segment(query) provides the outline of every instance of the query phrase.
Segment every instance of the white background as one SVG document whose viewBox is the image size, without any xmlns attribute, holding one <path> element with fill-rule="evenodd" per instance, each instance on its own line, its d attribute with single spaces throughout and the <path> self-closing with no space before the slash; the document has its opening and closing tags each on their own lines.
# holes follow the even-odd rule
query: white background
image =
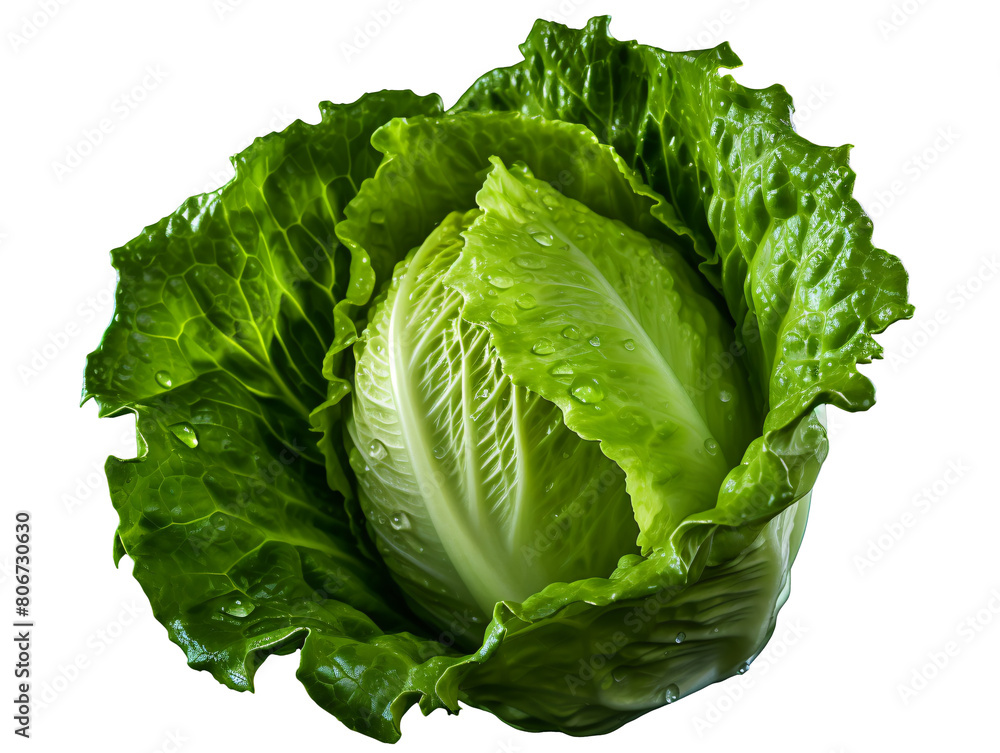
<svg viewBox="0 0 1000 753">
<path fill-rule="evenodd" d="M 783 82 L 798 104 L 797 126 L 806 137 L 821 144 L 855 143 L 856 194 L 875 219 L 875 243 L 903 257 L 919 316 L 879 338 L 892 358 L 865 368 L 878 385 L 878 404 L 866 414 L 831 413 L 832 452 L 816 490 L 809 528 L 773 641 L 748 673 L 654 712 L 608 737 L 584 739 L 521 733 L 478 711 L 405 717 L 400 750 L 499 752 L 556 750 L 841 751 L 996 749 L 1000 620 L 997 368 L 997 77 L 995 4 L 933 0 L 630 2 L 469 3 L 404 0 L 343 3 L 250 0 L 116 1 L 4 0 L 0 21 L 0 234 L 3 323 L 3 512 L 0 516 L 0 624 L 7 624 L 14 597 L 10 572 L 15 508 L 34 512 L 35 692 L 50 701 L 36 710 L 31 743 L 12 739 L 13 649 L 0 630 L 1 749 L 153 751 L 380 750 L 381 745 L 348 731 L 312 703 L 294 677 L 297 657 L 271 658 L 259 671 L 256 695 L 237 694 L 189 668 L 152 615 L 127 563 L 115 571 L 110 549 L 116 520 L 100 468 L 107 454 L 135 455 L 131 419 L 97 421 L 94 404 L 77 408 L 83 362 L 110 318 L 114 277 L 107 254 L 190 195 L 221 184 L 231 175 L 227 156 L 298 116 L 316 123 L 319 100 L 351 101 L 368 90 L 394 87 L 437 92 L 450 104 L 481 72 L 519 60 L 516 47 L 539 15 L 581 26 L 592 15 L 613 11 L 613 34 L 670 49 L 702 48 L 728 39 L 746 64 L 735 77 L 751 87 Z M 69 173 L 57 168 L 103 118 L 110 130 Z M 120 98 L 138 86 L 143 100 L 130 109 Z M 364 30 L 374 10 L 389 22 Z"/>
</svg>

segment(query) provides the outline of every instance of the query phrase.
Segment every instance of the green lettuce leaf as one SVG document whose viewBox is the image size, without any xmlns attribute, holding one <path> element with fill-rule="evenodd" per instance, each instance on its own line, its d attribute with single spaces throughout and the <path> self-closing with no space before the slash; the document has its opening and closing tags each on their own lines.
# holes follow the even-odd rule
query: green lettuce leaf
<svg viewBox="0 0 1000 753">
<path fill-rule="evenodd" d="M 626 168 L 618 156 L 584 127 L 571 123 L 524 117 L 516 113 L 482 114 L 456 114 L 444 117 L 417 117 L 392 120 L 374 133 L 371 144 L 385 155 L 373 180 L 365 182 L 345 210 L 345 220 L 336 228 L 339 239 L 359 258 L 370 258 L 380 286 L 388 281 L 396 264 L 423 242 L 433 228 L 451 212 L 472 209 L 492 155 L 510 163 L 520 159 L 530 165 L 536 176 L 551 183 L 566 195 L 583 201 L 600 214 L 620 221 L 650 236 L 687 243 L 650 214 L 652 208 L 663 205 L 664 199 L 644 185 L 638 175 Z"/>
<path fill-rule="evenodd" d="M 760 428 L 744 372 L 736 365 L 725 386 L 698 383 L 699 365 L 714 362 L 732 349 L 732 326 L 676 248 L 654 243 L 621 223 L 608 220 L 529 175 L 510 173 L 498 158 L 476 200 L 484 212 L 465 233 L 464 250 L 444 281 L 464 295 L 463 318 L 489 329 L 505 371 L 516 382 L 559 406 L 567 426 L 585 439 L 600 441 L 602 452 L 624 469 L 644 555 L 664 549 L 674 528 L 689 515 L 714 507 L 720 484 Z M 526 308 L 518 303 L 527 295 L 534 304 Z M 505 285 L 487 284 L 501 278 Z"/>
<path fill-rule="evenodd" d="M 913 315 L 906 297 L 906 274 L 897 258 L 871 245 L 872 223 L 851 194 L 855 175 L 848 165 L 848 148 L 817 147 L 794 132 L 791 123 L 792 99 L 779 84 L 759 91 L 743 87 L 718 70 L 741 65 L 727 43 L 710 50 L 675 53 L 612 38 L 608 32 L 609 17 L 597 17 L 580 31 L 539 20 L 521 48 L 525 61 L 484 75 L 450 111 L 509 111 L 584 124 L 609 146 L 674 208 L 681 223 L 662 213 L 658 216 L 675 231 L 692 238 L 702 273 L 724 296 L 737 331 L 735 356 L 745 357 L 767 410 L 763 435 L 728 481 L 715 508 L 677 532 L 678 547 L 697 552 L 714 534 L 716 562 L 734 555 L 756 535 L 761 523 L 810 489 L 827 450 L 824 430 L 814 416 L 814 407 L 828 403 L 849 411 L 865 410 L 874 403 L 874 387 L 855 367 L 882 355 L 873 337 L 892 322 Z"/>
<path fill-rule="evenodd" d="M 310 416 L 315 405 L 331 410 L 345 393 L 341 382 L 328 383 L 342 369 L 340 353 L 352 338 L 345 305 L 367 301 L 374 277 L 336 241 L 335 229 L 358 186 L 373 174 L 381 156 L 369 144 L 371 132 L 393 117 L 439 112 L 438 98 L 386 91 L 343 106 L 324 104 L 319 124 L 293 123 L 286 131 L 261 138 L 234 159 L 236 177 L 220 190 L 191 200 L 111 255 L 120 277 L 114 320 L 87 364 L 84 399 L 95 398 L 103 415 L 136 414 L 140 453 L 136 459 L 109 459 L 106 472 L 119 519 L 115 557 L 128 554 L 156 615 L 194 666 L 237 690 L 252 690 L 254 672 L 267 655 L 301 649 L 299 676 L 314 699 L 350 727 L 383 740 L 395 740 L 404 710 L 419 699 L 425 711 L 446 705 L 457 711 L 454 689 L 435 691 L 448 651 L 441 643 L 416 636 L 427 630 L 409 611 L 382 563 L 365 556 L 344 510 L 345 487 L 327 485 L 327 467 L 337 456 L 320 452 Z"/>
</svg>

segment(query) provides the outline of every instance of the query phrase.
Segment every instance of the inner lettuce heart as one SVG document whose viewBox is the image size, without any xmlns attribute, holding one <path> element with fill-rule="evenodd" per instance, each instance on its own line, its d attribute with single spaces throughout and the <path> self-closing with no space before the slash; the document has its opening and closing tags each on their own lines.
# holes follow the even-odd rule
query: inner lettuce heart
<svg viewBox="0 0 1000 753">
<path fill-rule="evenodd" d="M 267 655 L 300 652 L 298 676 L 312 699 L 350 728 L 384 741 L 396 741 L 405 710 L 477 706 L 522 729 L 598 735 L 747 668 L 766 643 L 789 592 L 789 572 L 802 538 L 813 486 L 828 450 L 824 406 L 859 412 L 874 404 L 874 387 L 856 367 L 882 355 L 873 335 L 912 313 L 900 260 L 871 245 L 871 222 L 853 197 L 847 148 L 816 147 L 793 132 L 785 89 L 747 90 L 719 70 L 740 65 L 728 46 L 678 54 L 611 38 L 607 18 L 593 18 L 582 31 L 539 20 L 521 49 L 523 62 L 485 74 L 446 112 L 438 97 L 384 90 L 347 105 L 321 104 L 321 120 L 262 137 L 234 159 L 236 177 L 216 192 L 197 196 L 111 254 L 119 276 L 115 317 L 86 367 L 84 399 L 96 399 L 102 416 L 136 415 L 139 456 L 107 461 L 109 485 L 119 518 L 114 558 L 129 557 L 156 616 L 191 664 L 236 690 L 252 690 L 256 670 Z"/>
</svg>

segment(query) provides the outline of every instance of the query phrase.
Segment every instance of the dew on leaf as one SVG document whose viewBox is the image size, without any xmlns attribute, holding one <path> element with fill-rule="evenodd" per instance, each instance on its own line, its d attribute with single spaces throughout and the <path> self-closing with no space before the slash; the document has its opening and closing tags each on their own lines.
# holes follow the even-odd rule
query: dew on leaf
<svg viewBox="0 0 1000 753">
<path fill-rule="evenodd" d="M 369 445 L 369 456 L 374 460 L 383 460 L 387 455 L 387 450 L 384 444 L 379 439 L 373 439 Z"/>
<path fill-rule="evenodd" d="M 555 352 L 555 347 L 550 339 L 542 337 L 533 344 L 531 351 L 536 355 L 549 355 Z"/>
<path fill-rule="evenodd" d="M 592 404 L 600 402 L 604 397 L 604 391 L 598 380 L 592 377 L 582 375 L 574 379 L 569 391 L 571 396 L 578 401 L 585 404 Z"/>
<path fill-rule="evenodd" d="M 524 310 L 529 310 L 535 308 L 537 304 L 536 298 L 530 293 L 524 293 L 515 300 L 518 307 Z"/>
<path fill-rule="evenodd" d="M 511 277 L 504 275 L 488 275 L 487 280 L 491 286 L 501 289 L 506 289 L 512 287 L 515 281 Z"/>
<path fill-rule="evenodd" d="M 562 330 L 562 336 L 567 339 L 574 340 L 579 340 L 581 336 L 579 328 L 574 325 L 569 325 Z"/>
<path fill-rule="evenodd" d="M 503 325 L 512 326 L 517 324 L 517 320 L 511 308 L 505 305 L 501 304 L 494 309 L 491 313 L 491 318 L 496 322 Z"/>
<path fill-rule="evenodd" d="M 249 600 L 245 598 L 234 597 L 220 606 L 220 610 L 226 614 L 235 617 L 245 617 L 251 614 L 255 610 L 255 605 Z"/>
<path fill-rule="evenodd" d="M 179 422 L 168 427 L 176 438 L 189 448 L 196 448 L 199 441 L 195 430 L 188 422 Z"/>
<path fill-rule="evenodd" d="M 676 423 L 670 421 L 666 421 L 657 426 L 656 431 L 657 436 L 661 439 L 667 439 L 673 435 L 679 428 Z"/>
<path fill-rule="evenodd" d="M 554 240 L 551 234 L 543 230 L 537 230 L 529 232 L 534 241 L 540 245 L 547 247 L 553 245 Z"/>
<path fill-rule="evenodd" d="M 521 254 L 513 258 L 513 263 L 524 269 L 533 270 L 545 269 L 546 264 L 545 260 L 540 256 L 533 254 Z"/>
</svg>

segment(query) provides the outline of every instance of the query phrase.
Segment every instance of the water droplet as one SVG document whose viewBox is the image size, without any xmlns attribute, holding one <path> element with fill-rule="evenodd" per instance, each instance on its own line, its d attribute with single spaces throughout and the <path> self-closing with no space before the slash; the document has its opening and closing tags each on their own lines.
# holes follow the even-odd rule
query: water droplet
<svg viewBox="0 0 1000 753">
<path fill-rule="evenodd" d="M 705 449 L 708 454 L 713 456 L 717 454 L 719 450 L 719 444 L 714 438 L 710 438 L 705 440 L 704 445 Z"/>
<path fill-rule="evenodd" d="M 679 428 L 676 423 L 669 421 L 665 421 L 656 428 L 656 434 L 661 439 L 669 439 Z"/>
<path fill-rule="evenodd" d="M 196 448 L 198 445 L 198 438 L 195 430 L 188 422 L 182 422 L 169 426 L 169 428 L 176 438 L 189 448 Z"/>
<path fill-rule="evenodd" d="M 530 270 L 538 270 L 546 268 L 546 263 L 544 259 L 534 254 L 521 254 L 513 258 L 513 263 L 522 268 Z"/>
<path fill-rule="evenodd" d="M 719 393 L 719 400 L 724 403 L 728 403 L 732 398 L 732 393 L 727 390 L 721 390 Z"/>
<path fill-rule="evenodd" d="M 601 343 L 599 336 L 595 335 L 589 339 L 589 343 L 594 347 L 599 347 Z"/>
<path fill-rule="evenodd" d="M 398 531 L 403 530 L 408 530 L 410 527 L 410 521 L 405 512 L 399 511 L 391 516 L 390 520 L 390 524 L 393 529 Z"/>
<path fill-rule="evenodd" d="M 529 232 L 534 241 L 540 245 L 548 247 L 552 245 L 554 241 L 553 236 L 549 233 L 540 229 Z"/>
<path fill-rule="evenodd" d="M 745 674 L 748 670 L 750 666 L 750 662 L 746 660 L 737 670 L 739 675 Z"/>
<path fill-rule="evenodd" d="M 220 607 L 221 611 L 231 616 L 238 617 L 246 617 L 254 611 L 256 605 L 247 599 L 236 597 L 225 603 Z"/>
<path fill-rule="evenodd" d="M 537 303 L 536 298 L 530 293 L 525 293 L 517 298 L 516 303 L 518 307 L 524 310 L 528 310 L 536 307 Z"/>
<path fill-rule="evenodd" d="M 500 289 L 506 289 L 512 287 L 515 281 L 511 277 L 504 275 L 488 275 L 487 279 L 490 285 Z"/>
<path fill-rule="evenodd" d="M 440 459 L 444 458 L 447 453 L 447 445 L 443 443 L 434 447 L 432 451 L 434 457 Z"/>
<path fill-rule="evenodd" d="M 562 330 L 562 336 L 567 339 L 574 340 L 579 340 L 581 336 L 580 331 L 575 325 L 569 325 Z"/>
<path fill-rule="evenodd" d="M 491 312 L 491 318 L 497 323 L 509 326 L 516 325 L 517 320 L 512 310 L 507 305 L 499 305 Z"/>
<path fill-rule="evenodd" d="M 369 444 L 369 455 L 374 460 L 383 460 L 387 455 L 387 450 L 384 444 L 380 440 L 376 439 Z"/>
<path fill-rule="evenodd" d="M 612 671 L 611 675 L 615 682 L 622 682 L 626 680 L 628 676 L 628 669 L 623 666 L 619 666 Z"/>
<path fill-rule="evenodd" d="M 635 342 L 631 339 L 626 339 L 623 344 L 624 348 L 628 351 L 633 351 L 635 348 Z"/>
<path fill-rule="evenodd" d="M 168 389 L 172 386 L 172 380 L 168 372 L 161 370 L 155 373 L 154 377 L 156 382 L 163 388 Z"/>
<path fill-rule="evenodd" d="M 587 404 L 591 404 L 599 402 L 604 398 L 604 391 L 598 380 L 592 377 L 584 376 L 578 376 L 573 382 L 570 388 L 570 395 L 581 403 Z"/>
<path fill-rule="evenodd" d="M 674 465 L 666 464 L 658 469 L 658 474 L 655 478 L 656 483 L 661 484 L 667 484 L 677 478 L 681 473 L 681 467 Z"/>
<path fill-rule="evenodd" d="M 536 341 L 532 347 L 532 353 L 539 355 L 549 355 L 555 352 L 555 348 L 551 340 L 543 337 Z"/>
<path fill-rule="evenodd" d="M 679 687 L 675 684 L 672 683 L 667 686 L 664 692 L 664 703 L 669 704 L 675 702 L 679 697 Z"/>
<path fill-rule="evenodd" d="M 686 639 L 686 634 L 682 631 L 678 632 L 675 638 L 675 643 L 680 644 Z"/>
<path fill-rule="evenodd" d="M 550 369 L 549 373 L 555 376 L 565 376 L 572 375 L 574 372 L 572 366 L 566 361 L 561 361 L 556 364 Z"/>
<path fill-rule="evenodd" d="M 369 220 L 372 223 L 378 224 L 382 224 L 385 222 L 386 218 L 384 211 L 377 209 L 370 213 Z"/>
</svg>

